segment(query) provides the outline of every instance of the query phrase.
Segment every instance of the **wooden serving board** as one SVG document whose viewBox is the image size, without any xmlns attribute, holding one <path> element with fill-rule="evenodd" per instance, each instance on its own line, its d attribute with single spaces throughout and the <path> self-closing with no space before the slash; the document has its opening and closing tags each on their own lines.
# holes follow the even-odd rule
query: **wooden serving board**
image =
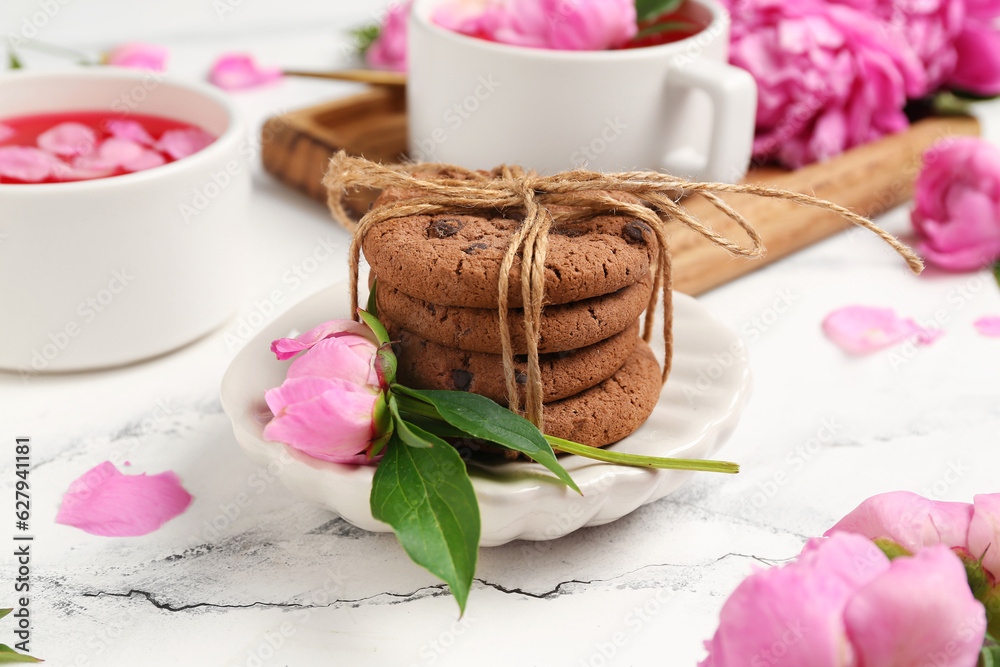
<svg viewBox="0 0 1000 667">
<path fill-rule="evenodd" d="M 284 183 L 325 204 L 327 194 L 321 182 L 329 157 L 340 149 L 381 162 L 396 162 L 404 158 L 407 142 L 405 97 L 401 89 L 373 88 L 369 92 L 270 118 L 262 130 L 262 161 L 266 170 Z M 909 130 L 851 150 L 827 162 L 792 171 L 765 168 L 751 170 L 745 181 L 804 193 L 838 203 L 868 217 L 875 217 L 909 200 L 924 151 L 941 138 L 956 135 L 979 135 L 979 123 L 971 117 L 958 116 L 926 119 L 915 123 Z M 687 228 L 678 225 L 670 231 L 675 289 L 696 296 L 844 230 L 849 224 L 833 213 L 778 200 L 741 195 L 725 196 L 759 231 L 769 252 L 763 260 L 736 259 Z M 735 241 L 746 237 L 732 221 L 699 197 L 684 202 L 702 221 Z M 377 193 L 368 191 L 352 194 L 349 204 L 358 212 L 364 212 Z"/>
</svg>

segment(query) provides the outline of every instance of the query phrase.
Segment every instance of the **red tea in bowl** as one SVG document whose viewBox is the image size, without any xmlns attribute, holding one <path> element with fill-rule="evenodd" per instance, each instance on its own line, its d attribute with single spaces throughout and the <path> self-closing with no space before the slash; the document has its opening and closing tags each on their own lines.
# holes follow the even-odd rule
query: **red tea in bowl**
<svg viewBox="0 0 1000 667">
<path fill-rule="evenodd" d="M 36 114 L 0 119 L 0 184 L 55 183 L 111 177 L 149 169 L 181 159 L 198 151 L 212 143 L 216 138 L 201 128 L 185 122 L 158 116 L 136 113 L 125 115 L 100 111 L 70 111 L 55 113 Z"/>
</svg>

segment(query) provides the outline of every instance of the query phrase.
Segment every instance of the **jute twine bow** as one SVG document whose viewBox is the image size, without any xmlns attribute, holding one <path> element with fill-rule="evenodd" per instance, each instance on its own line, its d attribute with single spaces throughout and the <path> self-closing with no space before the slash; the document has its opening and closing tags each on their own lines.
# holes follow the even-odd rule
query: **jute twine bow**
<svg viewBox="0 0 1000 667">
<path fill-rule="evenodd" d="M 521 291 L 527 352 L 526 417 L 537 426 L 542 427 L 542 388 L 538 338 L 544 295 L 545 263 L 551 227 L 604 214 L 625 215 L 645 222 L 654 232 L 659 245 L 651 267 L 655 281 L 644 321 L 643 340 L 651 341 L 658 294 L 663 294 L 665 354 L 662 378 L 665 383 L 670 371 L 673 350 L 671 262 L 665 224 L 671 219 L 698 232 L 712 243 L 738 256 L 760 258 L 765 252 L 759 233 L 734 209 L 718 197 L 716 193 L 737 193 L 782 199 L 834 212 L 852 223 L 872 231 L 899 253 L 916 274 L 923 270 L 923 263 L 908 247 L 864 217 L 834 203 L 798 193 L 753 185 L 691 182 L 658 172 L 597 173 L 579 169 L 544 177 L 505 165 L 493 174 L 439 164 L 400 165 L 386 166 L 340 152 L 331 159 L 323 184 L 328 188 L 328 203 L 333 215 L 354 232 L 350 252 L 350 286 L 353 314 L 357 318 L 360 249 L 366 233 L 375 226 L 403 217 L 516 210 L 523 211 L 524 220 L 512 235 L 500 266 L 498 308 L 504 374 L 510 409 L 516 412 L 520 409 L 508 315 L 509 274 L 519 252 L 521 256 Z M 751 242 L 749 246 L 736 244 L 705 226 L 678 202 L 682 197 L 698 193 L 744 229 Z M 406 198 L 374 207 L 356 223 L 343 206 L 344 193 L 358 187 L 404 190 Z M 616 199 L 613 192 L 630 194 L 638 203 Z"/>
</svg>

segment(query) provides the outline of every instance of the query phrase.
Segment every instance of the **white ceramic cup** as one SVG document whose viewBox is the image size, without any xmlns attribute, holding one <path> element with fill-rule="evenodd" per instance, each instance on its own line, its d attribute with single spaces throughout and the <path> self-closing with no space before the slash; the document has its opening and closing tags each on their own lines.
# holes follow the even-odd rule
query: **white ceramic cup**
<svg viewBox="0 0 1000 667">
<path fill-rule="evenodd" d="M 644 48 L 604 51 L 556 51 L 499 44 L 451 32 L 431 22 L 435 8 L 450 0 L 416 0 L 409 24 L 408 106 L 411 156 L 418 160 L 452 163 L 471 168 L 491 168 L 502 163 L 522 165 L 548 174 L 580 166 L 599 171 L 658 170 L 693 179 L 734 182 L 745 176 L 751 155 L 756 109 L 756 85 L 748 72 L 728 64 L 729 16 L 714 0 L 687 0 L 688 16 L 706 27 L 697 34 L 676 42 Z"/>
<path fill-rule="evenodd" d="M 208 86 L 176 81 L 158 73 L 101 67 L 59 72 L 14 72 L 0 75 L 0 119 L 35 113 L 106 110 L 124 119 L 132 112 L 163 116 L 199 126 L 218 137 L 214 143 L 191 156 L 147 171 L 86 181 L 45 184 L 0 184 L 0 368 L 26 374 L 111 367 L 159 355 L 189 343 L 221 324 L 240 306 L 244 271 L 241 248 L 242 222 L 250 185 L 250 167 L 242 145 L 248 140 L 226 95 Z"/>
</svg>

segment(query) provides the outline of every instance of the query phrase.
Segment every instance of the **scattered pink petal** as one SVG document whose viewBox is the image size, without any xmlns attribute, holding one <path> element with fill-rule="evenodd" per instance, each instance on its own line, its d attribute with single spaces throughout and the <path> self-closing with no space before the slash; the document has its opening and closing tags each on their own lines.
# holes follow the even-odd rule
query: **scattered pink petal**
<svg viewBox="0 0 1000 667">
<path fill-rule="evenodd" d="M 188 128 L 184 129 L 176 129 L 165 131 L 157 143 L 156 148 L 176 160 L 192 155 L 214 142 L 215 137 L 199 128 Z"/>
<path fill-rule="evenodd" d="M 146 149 L 136 157 L 122 164 L 122 168 L 126 171 L 133 172 L 146 170 L 163 165 L 166 161 L 162 154 L 156 151 Z"/>
<path fill-rule="evenodd" d="M 981 335 L 989 337 L 1000 337 L 1000 316 L 986 316 L 978 319 L 974 322 L 974 326 Z"/>
<path fill-rule="evenodd" d="M 7 125 L 0 123 L 0 142 L 4 141 L 10 138 L 16 134 L 16 132 L 14 129 Z"/>
<path fill-rule="evenodd" d="M 100 146 L 98 153 L 99 159 L 110 165 L 119 166 L 136 159 L 143 154 L 146 149 L 140 144 L 132 140 L 113 137 L 106 139 Z"/>
<path fill-rule="evenodd" d="M 62 156 L 88 155 L 94 152 L 97 142 L 97 135 L 93 129 L 80 123 L 72 122 L 65 122 L 57 125 L 38 136 L 37 143 L 40 148 L 51 153 Z"/>
<path fill-rule="evenodd" d="M 49 153 L 34 147 L 22 146 L 5 146 L 0 148 L 0 176 L 27 182 L 41 182 L 49 177 L 60 162 L 57 158 Z"/>
<path fill-rule="evenodd" d="M 871 353 L 898 343 L 916 334 L 923 334 L 927 343 L 931 342 L 940 335 L 923 329 L 911 319 L 898 317 L 892 308 L 879 308 L 856 305 L 842 308 L 834 311 L 827 316 L 823 322 L 823 329 L 828 338 L 848 353 L 862 355 Z"/>
<path fill-rule="evenodd" d="M 124 475 L 110 462 L 104 462 L 86 473 L 72 483 L 64 496 L 56 519 L 57 523 L 74 526 L 94 535 L 121 537 L 146 535 L 160 528 L 164 523 L 185 511 L 192 501 L 192 496 L 185 490 L 176 474 L 170 471 L 151 476 L 145 475 Z"/>
<path fill-rule="evenodd" d="M 167 49 L 160 46 L 143 43 L 134 42 L 124 44 L 114 48 L 108 53 L 106 58 L 109 65 L 137 69 L 157 71 L 163 71 L 169 54 Z"/>
<path fill-rule="evenodd" d="M 209 76 L 209 81 L 218 87 L 228 90 L 238 90 L 256 87 L 277 81 L 283 76 L 281 68 L 275 67 L 261 67 L 254 61 L 253 57 L 247 54 L 224 54 L 218 58 L 212 66 Z"/>
<path fill-rule="evenodd" d="M 114 137 L 133 141 L 148 146 L 154 146 L 155 140 L 147 131 L 143 125 L 134 120 L 112 119 L 105 124 L 106 131 Z"/>
</svg>

